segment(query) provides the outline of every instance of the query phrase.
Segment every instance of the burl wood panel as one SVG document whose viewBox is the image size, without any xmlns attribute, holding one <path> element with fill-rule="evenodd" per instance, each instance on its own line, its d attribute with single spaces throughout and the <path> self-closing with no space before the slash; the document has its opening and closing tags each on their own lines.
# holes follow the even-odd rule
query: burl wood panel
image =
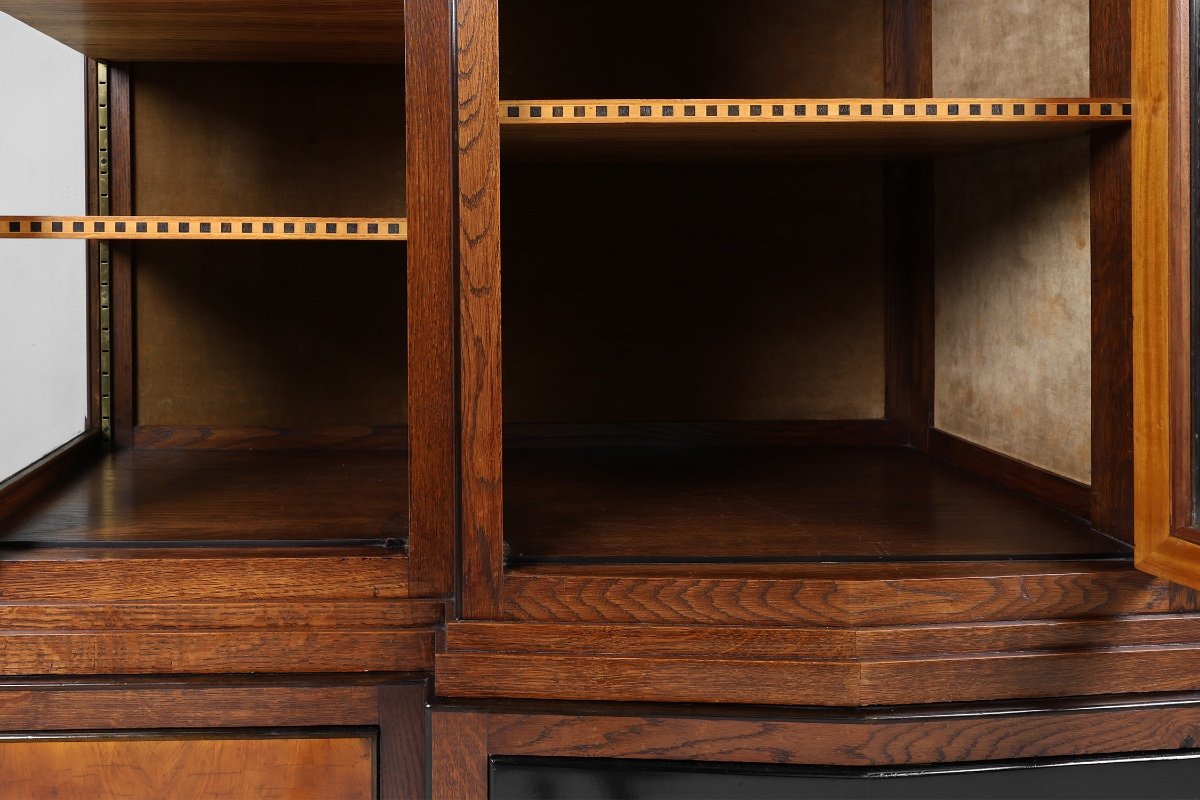
<svg viewBox="0 0 1200 800">
<path fill-rule="evenodd" d="M 188 243 L 140 243 L 136 250 L 137 424 L 157 426 L 257 426 L 293 428 L 399 425 L 407 422 L 405 246 L 353 242 L 339 243 L 244 242 Z"/>
<path fill-rule="evenodd" d="M 507 0 L 501 4 L 501 96 L 507 98 L 636 97 L 877 96 L 883 85 L 883 0 L 740 0 L 735 8 L 723 0 L 658 0 L 652 3 L 635 0 L 590 4 L 557 2 L 553 0 Z"/>
<path fill-rule="evenodd" d="M 1090 152 L 1085 138 L 940 161 L 936 169 L 935 232 L 935 373 L 935 426 L 958 437 L 1085 484 L 1091 479 L 1091 301 Z"/>
<path fill-rule="evenodd" d="M 1089 95 L 1090 34 L 1090 0 L 933 0 L 933 87 L 935 96 L 1085 96 Z"/>
<path fill-rule="evenodd" d="M 345 539 L 379 542 L 405 536 L 407 524 L 407 458 L 404 452 L 343 452 L 339 453 L 271 452 L 126 451 L 107 455 L 58 490 L 46 493 L 38 502 L 0 522 L 0 540 L 11 542 L 194 542 Z"/>
<path fill-rule="evenodd" d="M 873 162 L 822 164 L 600 165 L 505 165 L 504 203 L 505 421 L 510 422 L 597 422 L 881 418 L 884 410 L 883 167 Z"/>
<path fill-rule="evenodd" d="M 513 560 L 683 561 L 817 560 L 927 560 L 1125 555 L 1126 547 L 1091 532 L 1086 524 L 1062 512 L 980 479 L 907 448 L 812 448 L 738 450 L 624 449 L 509 452 L 506 459 L 506 533 Z"/>
<path fill-rule="evenodd" d="M 102 797 L 156 800 L 167 797 L 192 798 L 199 800 L 238 800 L 249 797 L 324 800 L 331 798 L 370 800 L 374 795 L 374 742 L 373 738 L 159 739 L 0 742 L 0 788 L 5 796 L 32 799 Z"/>
<path fill-rule="evenodd" d="M 269 64 L 162 64 L 136 64 L 133 75 L 134 179 L 134 214 L 404 217 L 406 212 L 404 71 L 400 66 Z"/>
<path fill-rule="evenodd" d="M 221 60 L 398 62 L 403 59 L 404 21 L 402 6 L 392 0 L 314 0 L 282 2 L 278 0 L 5 0 L 0 9 L 95 59 L 118 61 L 188 61 Z"/>
</svg>

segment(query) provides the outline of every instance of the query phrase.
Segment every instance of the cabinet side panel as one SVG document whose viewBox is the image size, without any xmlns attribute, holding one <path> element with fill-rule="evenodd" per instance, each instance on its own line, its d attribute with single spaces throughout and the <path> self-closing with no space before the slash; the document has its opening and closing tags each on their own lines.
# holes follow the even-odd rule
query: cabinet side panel
<svg viewBox="0 0 1200 800">
<path fill-rule="evenodd" d="M 1090 0 L 933 0 L 933 87 L 935 96 L 1012 97 L 1060 97 L 1087 96 L 1089 92 L 1089 62 Z"/>
<path fill-rule="evenodd" d="M 1087 139 L 1074 140 L 944 160 L 937 165 L 935 213 L 936 353 L 935 426 L 958 437 L 1085 484 L 1091 479 L 1091 334 L 1090 151 Z"/>
</svg>

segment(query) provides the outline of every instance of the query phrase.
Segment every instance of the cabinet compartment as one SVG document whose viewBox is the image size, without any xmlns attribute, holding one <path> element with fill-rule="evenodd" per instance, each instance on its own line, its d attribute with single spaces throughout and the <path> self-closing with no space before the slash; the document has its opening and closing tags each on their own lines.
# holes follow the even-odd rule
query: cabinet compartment
<svg viewBox="0 0 1200 800">
<path fill-rule="evenodd" d="M 628 0 L 587 6 L 567 5 L 546 0 L 503 0 L 500 4 L 500 92 L 503 99 L 624 98 L 897 97 L 888 87 L 905 71 L 932 73 L 932 91 L 900 93 L 912 97 L 1085 97 L 1090 94 L 1088 80 L 1091 10 L 1089 0 L 1064 0 L 1052 3 L 1014 3 L 1009 0 L 932 0 L 928 19 L 920 20 L 919 4 L 874 0 L 702 0 L 666 0 L 649 4 Z"/>
<path fill-rule="evenodd" d="M 1129 532 L 1127 433 L 1127 294 L 1129 210 L 1122 186 L 1128 164 L 1128 20 L 1118 8 L 1079 0 L 1049 5 L 937 0 L 927 5 L 885 2 L 706 4 L 617 4 L 600 14 L 520 0 L 499 5 L 504 354 L 504 529 L 510 563 L 1126 558 Z"/>
<path fill-rule="evenodd" d="M 113 210 L 144 219 L 190 217 L 211 220 L 204 228 L 192 221 L 191 234 L 221 234 L 222 220 L 259 216 L 287 241 L 116 241 L 111 244 L 111 283 L 104 286 L 112 317 L 102 369 L 112 374 L 116 440 L 129 448 L 96 457 L 78 473 L 3 519 L 0 535 L 7 543 L 82 544 L 260 543 L 317 542 L 399 545 L 407 535 L 407 248 L 400 234 L 391 242 L 302 241 L 310 220 L 343 219 L 385 219 L 402 223 L 407 213 L 404 68 L 400 65 L 142 63 L 131 65 L 124 96 L 117 85 L 107 115 L 115 123 L 128 112 L 130 149 L 125 153 L 115 132 L 111 157 Z"/>
<path fill-rule="evenodd" d="M 1074 139 L 942 159 L 925 168 L 926 190 L 899 191 L 896 164 L 872 159 L 772 163 L 506 163 L 503 182 L 505 365 L 505 529 L 512 563 L 705 562 L 1096 558 L 1125 557 L 1125 546 L 1092 531 L 1086 519 L 1091 467 L 1091 261 L 1088 139 Z M 996 470 L 958 458 L 950 448 L 985 454 L 1003 469 L 1029 470 L 1078 498 L 1055 507 L 996 483 Z M 926 220 L 928 239 L 913 231 L 896 239 L 897 220 Z M 909 409 L 929 389 L 928 422 Z M 907 326 L 903 317 L 917 302 L 929 316 Z M 933 339 L 922 351 L 918 325 Z M 915 275 L 930 268 L 925 285 Z"/>
</svg>

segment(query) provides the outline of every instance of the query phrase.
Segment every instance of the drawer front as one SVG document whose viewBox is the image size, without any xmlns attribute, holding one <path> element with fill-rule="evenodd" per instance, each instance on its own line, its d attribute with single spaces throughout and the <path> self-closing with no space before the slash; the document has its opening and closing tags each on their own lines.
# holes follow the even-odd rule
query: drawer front
<svg viewBox="0 0 1200 800">
<path fill-rule="evenodd" d="M 120 798 L 124 800 L 158 800 L 169 797 L 210 800 L 258 797 L 286 800 L 337 798 L 370 800 L 375 794 L 375 737 L 357 730 L 349 735 L 308 736 L 291 734 L 255 738 L 216 734 L 193 737 L 151 736 L 64 738 L 29 738 L 0 741 L 0 798 Z"/>
<path fill-rule="evenodd" d="M 1098 800 L 1137 797 L 1172 798 L 1200 798 L 1200 754 L 1179 753 L 1088 760 L 1012 762 L 974 766 L 946 766 L 880 770 L 834 769 L 815 767 L 765 767 L 750 765 L 584 759 L 494 758 L 490 766 L 490 795 L 493 800 L 597 800 L 618 797 L 628 800 L 716 800 L 737 797 L 761 800 L 817 798 L 824 800 L 961 800 L 1075 798 Z"/>
</svg>

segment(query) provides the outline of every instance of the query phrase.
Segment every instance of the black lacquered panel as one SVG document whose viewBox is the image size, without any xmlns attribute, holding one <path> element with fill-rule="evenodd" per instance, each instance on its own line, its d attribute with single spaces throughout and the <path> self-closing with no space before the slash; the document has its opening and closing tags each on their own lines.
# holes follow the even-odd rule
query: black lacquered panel
<svg viewBox="0 0 1200 800">
<path fill-rule="evenodd" d="M 807 798 L 837 800 L 998 800 L 1002 799 L 1041 800 L 1153 798 L 1159 799 L 1200 798 L 1200 755 L 1191 752 L 1070 761 L 1033 761 L 892 769 L 843 769 L 614 760 L 498 758 L 491 761 L 490 792 L 492 800 L 720 800 L 731 798 L 750 800 L 800 800 Z"/>
</svg>

